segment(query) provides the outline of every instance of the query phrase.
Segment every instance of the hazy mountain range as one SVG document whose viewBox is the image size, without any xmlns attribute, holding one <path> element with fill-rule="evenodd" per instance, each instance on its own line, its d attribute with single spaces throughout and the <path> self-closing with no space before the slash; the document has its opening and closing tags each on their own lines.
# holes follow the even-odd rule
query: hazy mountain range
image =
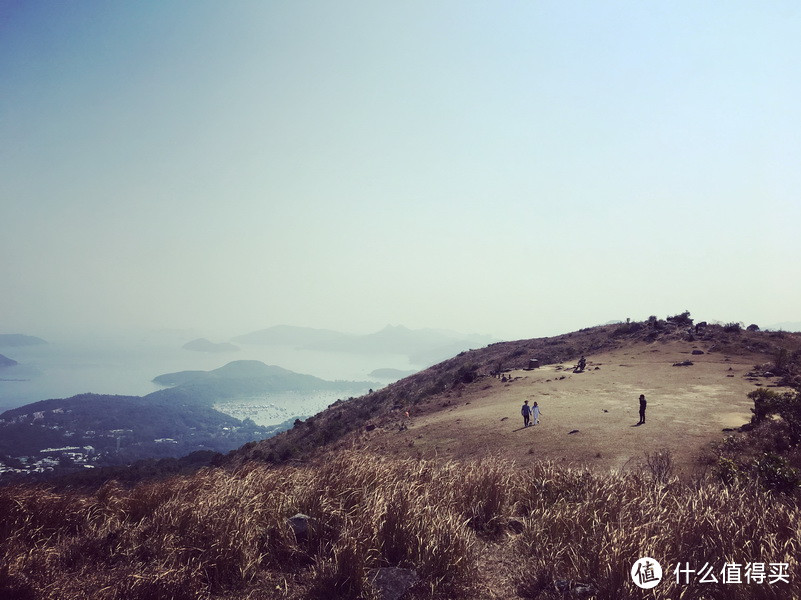
<svg viewBox="0 0 801 600">
<path fill-rule="evenodd" d="M 204 338 L 199 338 L 183 344 L 183 349 L 200 352 L 221 353 L 235 352 L 240 350 L 239 346 L 226 342 L 216 343 Z"/>
<path fill-rule="evenodd" d="M 377 332 L 370 334 L 349 334 L 331 330 L 279 325 L 235 337 L 231 341 L 242 344 L 250 344 L 284 346 L 291 346 L 298 349 L 361 354 L 393 354 L 406 355 L 413 364 L 428 365 L 450 357 L 464 350 L 483 347 L 495 341 L 491 336 L 478 334 L 464 334 L 448 330 L 434 329 L 410 329 L 403 326 L 388 326 Z"/>
</svg>

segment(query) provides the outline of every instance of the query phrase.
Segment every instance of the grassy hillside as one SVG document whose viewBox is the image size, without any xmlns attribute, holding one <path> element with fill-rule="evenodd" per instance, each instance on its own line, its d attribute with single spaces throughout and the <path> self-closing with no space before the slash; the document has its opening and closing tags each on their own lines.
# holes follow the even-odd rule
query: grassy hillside
<svg viewBox="0 0 801 600">
<path fill-rule="evenodd" d="M 416 581 L 403 598 L 485 600 L 590 598 L 603 599 L 780 599 L 801 597 L 798 557 L 801 553 L 800 472 L 801 449 L 800 335 L 715 325 L 691 334 L 685 325 L 658 322 L 603 326 L 552 338 L 504 343 L 470 351 L 372 394 L 340 402 L 275 439 L 245 445 L 213 468 L 126 487 L 112 481 L 94 492 L 29 486 L 0 487 L 0 597 L 16 599 L 154 599 L 219 600 L 378 598 L 377 569 L 401 567 Z M 681 419 L 655 415 L 646 427 L 631 426 L 626 409 L 607 388 L 637 384 L 685 403 L 685 411 L 709 409 L 716 419 L 753 420 L 724 437 L 720 421 L 699 429 L 670 426 Z M 533 389 L 550 393 L 548 419 L 565 424 L 590 407 L 598 408 L 578 433 L 512 426 L 498 416 Z M 594 455 L 562 460 L 586 441 L 603 443 L 603 456 L 632 443 L 642 458 L 613 469 L 599 468 Z M 660 561 L 665 577 L 647 593 L 634 586 L 630 574 L 633 564 L 644 555 Z M 709 453 L 703 470 L 682 470 L 683 447 Z M 489 440 L 512 440 L 504 449 L 536 447 L 536 452 L 496 452 Z M 587 371 L 575 374 L 568 368 L 580 354 L 588 357 Z M 651 450 L 646 443 L 666 444 L 680 434 L 680 448 Z M 591 424 L 603 414 L 615 419 L 592 431 Z M 521 370 L 535 357 L 544 365 L 536 371 Z M 693 366 L 673 366 L 678 356 L 694 359 Z M 522 444 L 512 434 L 537 436 Z M 445 447 L 459 442 L 459 451 L 448 454 Z M 595 403 L 578 402 L 591 391 Z M 504 381 L 489 375 L 502 370 Z"/>
<path fill-rule="evenodd" d="M 442 598 L 487 599 L 583 597 L 624 599 L 645 597 L 628 576 L 633 562 L 645 555 L 659 560 L 666 576 L 648 598 L 786 599 L 800 596 L 801 517 L 797 504 L 764 491 L 755 483 L 728 486 L 713 480 L 684 483 L 659 468 L 621 474 L 601 474 L 540 462 L 524 464 L 491 459 L 464 462 L 390 459 L 362 453 L 334 453 L 307 466 L 270 468 L 253 464 L 234 472 L 217 469 L 124 489 L 112 482 L 93 494 L 51 492 L 41 488 L 0 488 L 0 597 L 81 600 L 142 599 L 373 598 L 372 569 L 393 566 L 412 569 L 419 581 L 405 598 Z M 726 564 L 785 563 L 787 581 L 704 584 L 694 576 L 686 583 L 672 574 L 677 564 L 698 570 L 708 563 L 718 572 Z M 289 518 L 299 513 L 307 515 L 308 530 L 294 528 Z"/>
<path fill-rule="evenodd" d="M 464 433 L 463 438 L 482 434 L 487 426 L 494 427 L 505 416 L 514 420 L 526 394 L 558 393 L 541 387 L 527 391 L 516 382 L 510 389 L 489 374 L 500 371 L 521 378 L 528 377 L 528 384 L 550 369 L 552 380 L 571 378 L 570 367 L 583 355 L 590 359 L 590 369 L 582 375 L 586 384 L 584 398 L 595 399 L 595 389 L 618 388 L 621 381 L 626 381 L 635 402 L 643 386 L 653 385 L 649 378 L 656 359 L 634 363 L 625 354 L 648 357 L 664 355 L 661 396 L 668 403 L 672 381 L 682 377 L 692 379 L 714 362 L 720 365 L 719 373 L 700 382 L 686 381 L 685 388 L 691 392 L 695 383 L 720 387 L 720 411 L 734 397 L 740 404 L 732 410 L 739 423 L 722 423 L 714 430 L 741 425 L 749 416 L 747 393 L 755 384 L 745 378 L 757 365 L 774 376 L 767 385 L 800 385 L 799 373 L 775 365 L 776 360 L 796 361 L 801 348 L 801 334 L 753 331 L 733 326 L 712 325 L 690 332 L 688 323 L 655 320 L 650 322 L 628 323 L 595 327 L 554 337 L 496 343 L 482 349 L 468 351 L 365 396 L 337 403 L 289 431 L 269 440 L 248 444 L 228 457 L 231 465 L 238 465 L 253 459 L 275 463 L 304 458 L 324 447 L 350 447 L 368 442 L 371 450 L 380 452 L 384 441 L 388 451 L 405 451 L 390 440 L 390 433 L 401 433 L 421 423 L 420 419 L 428 418 L 427 425 L 438 415 L 444 422 L 439 430 L 430 435 L 420 431 L 432 450 L 441 453 L 444 445 L 437 442 L 446 436 L 453 437 L 454 420 L 462 417 L 467 424 L 472 418 L 464 403 L 477 410 L 479 403 L 504 405 L 503 412 L 476 415 L 478 429 Z M 680 367 L 673 368 L 670 351 L 684 359 L 693 358 L 699 365 L 682 372 Z M 413 451 L 407 455 L 416 456 L 422 443 L 416 438 L 403 440 Z M 537 359 L 544 369 L 524 372 L 531 359 Z M 594 371 L 599 356 L 604 356 L 607 362 Z M 569 415 L 578 404 L 564 406 L 564 413 Z M 502 449 L 493 445 L 500 437 L 495 435 L 487 449 Z M 732 361 L 737 364 L 737 377 L 730 370 Z M 701 358 L 690 353 L 697 348 L 704 353 Z M 599 447 L 591 454 L 604 453 L 604 447 Z M 592 384 L 592 377 L 607 381 Z M 605 446 L 615 440 L 599 440 Z M 575 382 L 568 381 L 562 388 L 566 389 Z M 379 436 L 380 442 L 368 440 Z"/>
</svg>

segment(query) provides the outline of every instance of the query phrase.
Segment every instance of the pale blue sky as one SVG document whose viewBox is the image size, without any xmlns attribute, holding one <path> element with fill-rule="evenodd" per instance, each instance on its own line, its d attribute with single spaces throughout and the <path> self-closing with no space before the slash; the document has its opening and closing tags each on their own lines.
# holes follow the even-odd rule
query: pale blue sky
<svg viewBox="0 0 801 600">
<path fill-rule="evenodd" d="M 509 339 L 561 333 L 614 319 L 661 317 L 688 309 L 699 319 L 769 323 L 801 320 L 801 110 L 801 11 L 795 2 L 239 2 L 33 2 L 0 0 L 0 330 L 46 335 L 49 331 L 180 328 L 222 338 L 281 323 L 368 333 L 389 323 L 483 333 Z"/>
</svg>

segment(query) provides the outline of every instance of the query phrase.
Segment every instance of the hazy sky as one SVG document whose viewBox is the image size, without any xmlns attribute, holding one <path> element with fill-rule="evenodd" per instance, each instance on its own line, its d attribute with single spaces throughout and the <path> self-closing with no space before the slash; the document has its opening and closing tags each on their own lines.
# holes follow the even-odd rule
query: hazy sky
<svg viewBox="0 0 801 600">
<path fill-rule="evenodd" d="M 265 1 L 39 2 L 0 0 L 0 331 L 46 335 L 51 331 L 180 328 L 222 338 L 281 323 L 367 333 L 389 323 L 477 332 L 508 339 L 556 334 L 615 319 L 661 317 L 689 309 L 695 318 L 765 324 L 801 319 L 801 10 L 796 2 L 346 1 Z"/>
</svg>

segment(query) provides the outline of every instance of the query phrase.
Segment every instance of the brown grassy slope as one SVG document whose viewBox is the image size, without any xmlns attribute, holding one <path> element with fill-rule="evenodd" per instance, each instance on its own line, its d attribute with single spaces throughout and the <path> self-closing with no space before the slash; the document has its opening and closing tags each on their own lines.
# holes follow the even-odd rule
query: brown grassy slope
<svg viewBox="0 0 801 600">
<path fill-rule="evenodd" d="M 720 436 L 721 428 L 740 425 L 750 417 L 746 394 L 755 384 L 743 378 L 758 363 L 770 363 L 780 347 L 795 351 L 801 348 L 801 334 L 778 332 L 727 331 L 714 324 L 698 335 L 688 335 L 687 329 L 662 321 L 655 327 L 642 323 L 600 326 L 553 337 L 497 343 L 478 350 L 470 350 L 366 396 L 337 403 L 289 431 L 271 439 L 247 445 L 227 457 L 223 463 L 233 467 L 254 459 L 277 463 L 309 457 L 323 448 L 362 447 L 373 451 L 414 456 L 475 457 L 497 452 L 515 457 L 535 456 L 603 467 L 619 467 L 634 456 L 663 447 L 671 448 L 685 466 L 703 444 Z M 524 399 L 537 400 L 543 407 L 543 423 L 533 430 L 519 431 L 519 406 Z M 646 427 L 631 428 L 637 421 L 637 397 L 644 392 L 649 399 L 649 423 Z M 517 379 L 507 386 L 488 375 L 500 367 Z M 587 371 L 573 375 L 570 368 L 581 354 L 590 360 Z M 541 370 L 523 371 L 532 357 L 540 360 Z M 693 358 L 693 367 L 673 367 L 672 363 Z M 704 355 L 692 356 L 692 349 L 702 350 Z"/>
<path fill-rule="evenodd" d="M 511 383 L 491 378 L 482 379 L 443 395 L 440 403 L 412 413 L 410 419 L 386 423 L 383 428 L 361 434 L 358 444 L 373 451 L 421 457 L 470 458 L 496 453 L 526 462 L 547 459 L 573 465 L 616 469 L 666 447 L 680 466 L 690 468 L 702 446 L 722 438 L 722 428 L 736 428 L 750 420 L 752 403 L 746 395 L 756 384 L 744 377 L 762 357 L 752 354 L 731 357 L 714 354 L 691 356 L 692 342 L 673 341 L 655 347 L 635 346 L 591 356 L 587 371 L 575 374 L 568 365 L 548 365 L 536 371 L 513 370 Z M 537 401 L 543 411 L 539 424 L 524 430 L 519 408 L 524 400 Z M 640 392 L 648 398 L 647 422 L 642 426 L 637 426 Z M 694 365 L 686 367 L 672 366 L 691 357 Z"/>
<path fill-rule="evenodd" d="M 362 452 L 343 452 L 300 467 L 251 465 L 236 471 L 209 468 L 191 476 L 143 483 L 130 490 L 111 483 L 92 494 L 21 486 L 0 488 L 0 597 L 12 600 L 151 600 L 372 599 L 368 580 L 371 568 L 390 566 L 414 568 L 420 579 L 408 600 L 461 598 L 467 600 L 559 599 L 567 597 L 554 590 L 555 584 L 578 580 L 590 585 L 596 600 L 699 598 L 729 600 L 799 598 L 798 562 L 801 519 L 796 502 L 770 495 L 751 483 L 730 489 L 713 480 L 687 484 L 674 477 L 655 479 L 645 472 L 601 474 L 537 461 L 529 470 L 499 459 L 452 462 L 386 458 Z M 725 563 L 786 562 L 790 579 L 772 584 L 677 584 L 670 572 L 675 565 L 687 563 L 696 569 L 709 562 L 718 571 Z M 645 596 L 628 577 L 632 563 L 642 556 L 656 557 L 667 571 L 664 582 Z M 299 511 L 311 516 L 308 533 L 296 535 L 287 519 Z"/>
</svg>

